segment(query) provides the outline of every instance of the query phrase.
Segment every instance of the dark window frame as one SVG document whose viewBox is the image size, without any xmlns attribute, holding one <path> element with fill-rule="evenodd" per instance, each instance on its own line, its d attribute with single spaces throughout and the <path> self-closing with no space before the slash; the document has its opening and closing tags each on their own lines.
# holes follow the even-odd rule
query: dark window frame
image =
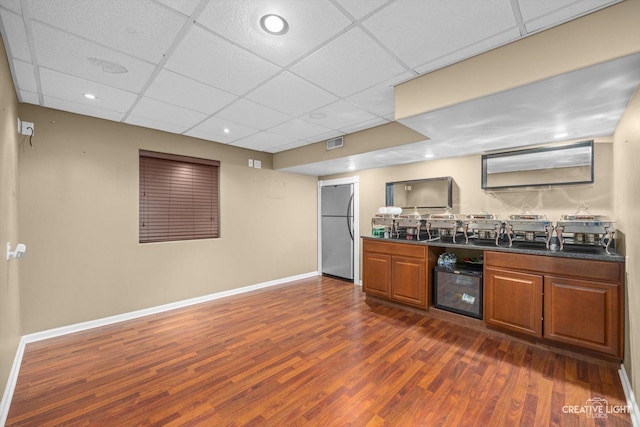
<svg viewBox="0 0 640 427">
<path fill-rule="evenodd" d="M 220 161 L 143 150 L 139 150 L 139 243 L 148 243 L 219 238 L 220 234 L 219 208 L 220 204 L 219 177 Z"/>
</svg>

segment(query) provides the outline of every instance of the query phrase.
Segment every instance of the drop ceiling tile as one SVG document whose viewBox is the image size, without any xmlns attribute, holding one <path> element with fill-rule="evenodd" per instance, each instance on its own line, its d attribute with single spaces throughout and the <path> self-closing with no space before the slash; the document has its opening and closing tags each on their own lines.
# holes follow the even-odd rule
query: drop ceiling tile
<svg viewBox="0 0 640 427">
<path fill-rule="evenodd" d="M 350 14 L 356 19 L 360 19 L 389 2 L 386 0 L 336 0 L 336 2 L 346 10 Z"/>
<path fill-rule="evenodd" d="M 20 97 L 20 102 L 38 105 L 40 104 L 38 95 L 39 94 L 22 90 L 21 90 L 19 91 Z"/>
<path fill-rule="evenodd" d="M 144 86 L 154 70 L 154 65 L 104 47 L 76 36 L 60 31 L 48 26 L 34 22 L 33 29 L 35 44 L 39 66 L 51 69 L 117 88 L 137 92 Z M 125 68 L 127 72 L 119 72 L 118 65 Z"/>
<path fill-rule="evenodd" d="M 521 35 L 518 29 L 514 27 L 503 32 L 446 54 L 439 57 L 426 63 L 415 66 L 414 70 L 421 74 L 429 72 L 463 60 L 519 39 Z"/>
<path fill-rule="evenodd" d="M 216 117 L 236 123 L 240 123 L 259 130 L 264 130 L 282 123 L 293 118 L 291 116 L 263 106 L 245 99 L 241 99 L 236 102 L 223 109 L 223 110 L 216 114 Z"/>
<path fill-rule="evenodd" d="M 342 100 L 329 105 L 310 113 L 310 121 L 316 124 L 332 129 L 340 129 L 361 124 L 377 118 L 373 115 L 365 111 L 354 105 Z M 316 119 L 311 118 L 316 114 L 326 115 L 322 118 Z"/>
<path fill-rule="evenodd" d="M 190 16 L 201 1 L 202 0 L 156 0 L 163 4 L 174 9 L 187 16 Z"/>
<path fill-rule="evenodd" d="M 364 110 L 379 116 L 393 115 L 395 109 L 394 90 L 393 86 L 417 76 L 409 72 L 404 72 L 380 84 L 364 90 L 345 99 L 358 106 Z"/>
<path fill-rule="evenodd" d="M 320 49 L 291 68 L 292 72 L 326 89 L 339 97 L 346 97 L 382 82 L 404 71 L 404 67 L 400 64 L 360 29 L 356 27 L 347 32 Z"/>
<path fill-rule="evenodd" d="M 258 132 L 258 130 L 237 124 L 216 117 L 212 117 L 199 124 L 192 129 L 185 133 L 186 135 L 227 144 L 254 134 Z M 224 132 L 224 129 L 229 129 L 228 133 Z"/>
<path fill-rule="evenodd" d="M 322 141 L 325 141 L 329 139 L 344 135 L 343 133 L 338 130 L 331 130 L 324 133 L 316 135 L 313 136 L 305 139 L 306 143 L 314 143 Z"/>
<path fill-rule="evenodd" d="M 328 132 L 330 129 L 326 127 L 314 124 L 304 120 L 298 119 L 294 119 L 272 128 L 268 132 L 278 135 L 299 139 L 308 139 L 321 134 Z"/>
<path fill-rule="evenodd" d="M 146 96 L 210 115 L 218 111 L 238 98 L 237 96 L 166 70 L 161 70 L 153 81 L 145 93 Z"/>
<path fill-rule="evenodd" d="M 31 56 L 29 46 L 22 16 L 13 13 L 0 10 L 2 21 L 2 25 L 4 29 L 2 36 L 9 54 L 13 57 L 27 62 L 31 62 Z"/>
<path fill-rule="evenodd" d="M 451 1 L 399 1 L 391 4 L 363 22 L 364 26 L 402 60 L 412 68 L 505 31 L 516 26 L 513 11 L 509 0 L 501 0 L 487 2 Z"/>
<path fill-rule="evenodd" d="M 298 140 L 291 143 L 278 146 L 273 148 L 278 150 L 276 151 L 270 151 L 274 153 L 288 150 L 301 147 L 310 144 L 306 141 L 302 140 Z"/>
<path fill-rule="evenodd" d="M 32 92 L 37 93 L 38 89 L 37 83 L 35 77 L 33 64 L 17 60 L 13 62 L 15 76 L 17 81 L 17 85 L 18 89 Z"/>
<path fill-rule="evenodd" d="M 338 98 L 319 88 L 288 72 L 284 72 L 250 93 L 245 97 L 263 105 L 293 116 L 300 116 L 320 107 L 336 101 Z"/>
<path fill-rule="evenodd" d="M 166 64 L 166 68 L 214 87 L 239 95 L 243 94 L 252 89 L 276 74 L 280 70 L 276 66 L 229 42 L 195 25 L 187 34 L 178 48 L 169 59 Z"/>
<path fill-rule="evenodd" d="M 131 111 L 131 115 L 136 117 L 150 119 L 159 122 L 166 122 L 167 124 L 174 125 L 173 129 L 182 129 L 177 133 L 181 133 L 192 127 L 205 119 L 208 116 L 202 113 L 163 102 L 143 96 Z M 131 123 L 128 119 L 127 123 Z"/>
<path fill-rule="evenodd" d="M 263 131 L 239 140 L 233 143 L 234 146 L 260 151 L 271 152 L 275 152 L 280 151 L 276 148 L 286 145 L 298 142 L 299 140 L 295 138 L 271 133 L 269 132 Z"/>
<path fill-rule="evenodd" d="M 577 2 L 573 0 L 544 1 L 536 0 L 519 0 L 520 10 L 528 32 L 534 32 L 575 18 L 584 14 L 589 13 L 608 5 L 619 2 L 616 0 L 584 0 Z"/>
<path fill-rule="evenodd" d="M 45 107 L 87 116 L 100 118 L 113 121 L 120 121 L 123 117 L 125 113 L 100 108 L 70 101 L 48 96 L 43 96 L 43 102 Z"/>
<path fill-rule="evenodd" d="M 150 0 L 101 0 L 83 1 L 53 0 L 29 0 L 29 10 L 32 18 L 102 45 L 157 64 L 166 52 L 188 18 Z"/>
<path fill-rule="evenodd" d="M 153 118 L 137 116 L 132 114 L 127 117 L 125 123 L 129 124 L 163 131 L 176 134 L 181 134 L 186 130 L 185 126 L 160 120 L 153 119 Z"/>
<path fill-rule="evenodd" d="M 215 32 L 262 57 L 274 62 L 281 66 L 287 65 L 328 40 L 350 25 L 351 21 L 328 0 L 301 1 L 297 0 L 274 0 L 268 1 L 242 0 L 223 0 L 219 2 L 211 2 L 198 18 L 198 22 L 209 28 Z M 285 18 L 289 25 L 289 32 L 283 36 L 271 36 L 260 29 L 259 21 L 265 14 L 276 14 Z"/>
<path fill-rule="evenodd" d="M 366 129 L 375 127 L 390 122 L 383 118 L 374 118 L 370 120 L 351 125 L 346 126 L 339 129 L 342 132 L 346 134 L 357 132 Z"/>
<path fill-rule="evenodd" d="M 8 9 L 16 13 L 21 15 L 22 14 L 22 10 L 20 2 L 15 0 L 0 0 L 0 7 L 3 7 Z"/>
<path fill-rule="evenodd" d="M 48 69 L 40 68 L 40 74 L 42 91 L 44 96 L 51 97 L 70 102 L 76 104 L 85 106 L 89 109 L 94 108 L 113 111 L 124 114 L 131 106 L 136 99 L 136 95 L 130 92 L 60 73 Z M 91 101 L 83 96 L 84 93 L 93 93 L 97 98 Z M 81 113 L 79 114 L 92 115 L 88 113 Z"/>
</svg>

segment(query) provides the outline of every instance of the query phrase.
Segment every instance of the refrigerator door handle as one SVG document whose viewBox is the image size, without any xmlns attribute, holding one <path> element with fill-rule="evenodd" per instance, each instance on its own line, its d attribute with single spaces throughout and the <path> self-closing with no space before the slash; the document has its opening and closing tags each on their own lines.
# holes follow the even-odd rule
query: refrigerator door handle
<svg viewBox="0 0 640 427">
<path fill-rule="evenodd" d="M 351 194 L 348 204 L 347 209 L 347 216 L 346 218 L 347 222 L 347 226 L 352 242 L 354 238 L 351 221 L 351 208 L 353 200 L 353 194 Z"/>
</svg>

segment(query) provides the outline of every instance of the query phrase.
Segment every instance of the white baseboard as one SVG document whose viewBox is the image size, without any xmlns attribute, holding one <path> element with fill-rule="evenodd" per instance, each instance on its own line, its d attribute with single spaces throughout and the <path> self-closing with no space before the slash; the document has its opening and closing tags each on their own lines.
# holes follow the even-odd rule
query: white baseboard
<svg viewBox="0 0 640 427">
<path fill-rule="evenodd" d="M 621 367 L 618 371 L 627 403 L 630 409 L 630 415 L 633 427 L 640 427 L 640 412 L 637 401 L 634 394 L 633 390 L 625 369 L 624 365 L 621 365 Z"/>
<path fill-rule="evenodd" d="M 17 381 L 23 355 L 26 344 L 42 340 L 61 336 L 72 333 L 108 325 L 189 306 L 197 304 L 268 287 L 317 276 L 321 273 L 316 271 L 261 283 L 202 296 L 154 307 L 85 322 L 47 330 L 22 336 L 19 344 L 0 405 L 0 426 L 4 426 L 7 418 L 11 402 Z"/>
<path fill-rule="evenodd" d="M 3 396 L 0 402 L 0 426 L 4 426 L 8 415 L 9 409 L 15 388 L 26 343 L 23 336 L 19 343 L 9 375 Z"/>
</svg>

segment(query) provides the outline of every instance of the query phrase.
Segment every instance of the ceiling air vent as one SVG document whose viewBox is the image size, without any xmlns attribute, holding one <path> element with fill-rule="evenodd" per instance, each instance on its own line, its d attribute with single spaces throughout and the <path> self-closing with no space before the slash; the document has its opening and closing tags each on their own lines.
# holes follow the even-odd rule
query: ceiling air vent
<svg viewBox="0 0 640 427">
<path fill-rule="evenodd" d="M 327 150 L 331 150 L 336 148 L 340 148 L 344 146 L 343 137 L 341 136 L 339 137 L 338 137 L 327 140 Z"/>
</svg>

